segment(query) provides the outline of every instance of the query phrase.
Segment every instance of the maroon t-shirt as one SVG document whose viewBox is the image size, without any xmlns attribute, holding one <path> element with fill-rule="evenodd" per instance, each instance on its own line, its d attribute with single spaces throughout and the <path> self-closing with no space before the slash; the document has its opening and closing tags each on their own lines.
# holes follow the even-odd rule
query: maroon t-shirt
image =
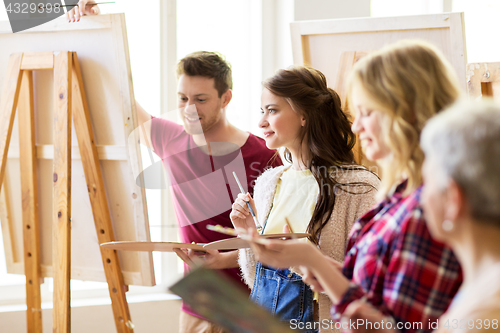
<svg viewBox="0 0 500 333">
<path fill-rule="evenodd" d="M 278 156 L 273 161 L 275 151 L 267 148 L 263 139 L 250 134 L 245 144 L 241 147 L 231 143 L 224 143 L 212 142 L 210 146 L 213 156 L 207 154 L 196 145 L 192 136 L 185 132 L 183 126 L 161 118 L 153 118 L 151 126 L 151 138 L 154 151 L 161 159 L 169 175 L 174 204 L 182 242 L 208 243 L 231 237 L 211 231 L 205 227 L 209 224 L 233 227 L 229 217 L 232 204 L 240 191 L 232 173 L 236 173 L 245 190 L 252 194 L 255 181 L 267 168 L 283 164 Z M 240 276 L 238 267 L 221 271 L 246 288 Z M 181 310 L 198 317 L 203 318 L 195 313 L 184 302 Z M 229 153 L 218 156 L 220 151 Z M 190 268 L 185 264 L 185 272 Z"/>
</svg>

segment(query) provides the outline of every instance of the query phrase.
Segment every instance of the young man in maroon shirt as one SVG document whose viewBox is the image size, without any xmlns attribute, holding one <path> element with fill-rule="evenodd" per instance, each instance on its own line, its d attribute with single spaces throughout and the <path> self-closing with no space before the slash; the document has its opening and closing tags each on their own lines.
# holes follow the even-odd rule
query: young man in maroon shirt
<svg viewBox="0 0 500 333">
<path fill-rule="evenodd" d="M 232 203 L 240 191 L 232 175 L 234 170 L 245 187 L 252 194 L 255 179 L 263 172 L 265 168 L 282 164 L 279 157 L 274 158 L 275 152 L 267 148 L 264 140 L 237 128 L 228 122 L 226 115 L 226 108 L 232 97 L 232 81 L 230 65 L 217 53 L 200 51 L 192 53 L 180 61 L 177 68 L 178 84 L 178 107 L 183 126 L 161 118 L 153 118 L 138 105 L 137 112 L 140 126 L 144 126 L 142 141 L 148 143 L 162 160 L 169 175 L 178 224 L 180 229 L 181 242 L 209 243 L 228 237 L 205 228 L 209 224 L 233 227 L 229 217 Z M 203 258 L 207 267 L 220 270 L 239 283 L 243 285 L 239 274 L 236 251 L 222 252 L 212 251 Z M 208 322 L 183 303 L 180 324 L 180 332 L 218 332 L 220 328 Z M 179 250 L 178 254 L 187 264 L 194 258 L 192 253 L 185 253 Z M 190 268 L 185 263 L 185 271 Z"/>
</svg>

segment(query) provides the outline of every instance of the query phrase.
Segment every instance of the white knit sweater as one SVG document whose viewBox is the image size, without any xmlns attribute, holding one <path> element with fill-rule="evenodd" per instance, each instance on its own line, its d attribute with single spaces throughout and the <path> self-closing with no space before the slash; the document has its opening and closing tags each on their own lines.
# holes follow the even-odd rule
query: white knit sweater
<svg viewBox="0 0 500 333">
<path fill-rule="evenodd" d="M 322 230 L 319 242 L 321 251 L 339 262 L 343 262 L 349 233 L 353 223 L 376 203 L 376 190 L 369 190 L 370 186 L 352 186 L 341 187 L 352 193 L 344 191 L 339 191 L 336 196 L 335 206 L 329 221 Z M 257 218 L 260 223 L 264 223 L 270 212 L 278 181 L 282 173 L 290 166 L 280 166 L 265 171 L 257 180 L 254 189 L 254 196 Z M 337 169 L 338 171 L 331 174 L 338 183 L 345 184 L 361 183 L 368 184 L 378 189 L 380 181 L 375 175 L 366 170 L 349 170 Z M 238 261 L 244 281 L 249 287 L 253 288 L 256 262 L 253 252 L 249 249 L 240 249 Z M 330 312 L 331 302 L 326 294 L 319 294 L 319 319 L 321 324 L 323 319 L 330 320 Z M 319 332 L 336 332 L 336 330 L 322 329 Z"/>
</svg>

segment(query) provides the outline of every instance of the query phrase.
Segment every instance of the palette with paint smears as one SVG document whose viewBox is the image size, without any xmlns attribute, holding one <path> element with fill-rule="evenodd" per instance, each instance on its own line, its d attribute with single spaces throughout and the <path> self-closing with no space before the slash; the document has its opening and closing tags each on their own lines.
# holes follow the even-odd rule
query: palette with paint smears
<svg viewBox="0 0 500 333">
<path fill-rule="evenodd" d="M 278 234 L 271 234 L 259 235 L 258 237 L 252 238 L 246 234 L 242 234 L 237 237 L 221 240 L 209 243 L 204 245 L 204 249 L 219 250 L 227 250 L 245 248 L 250 248 L 249 242 L 250 238 L 253 241 L 260 242 L 264 244 L 266 243 L 266 240 L 275 239 L 287 240 L 305 238 L 311 235 L 308 233 L 282 233 Z M 207 225 L 207 229 L 225 234 L 232 235 L 238 235 L 235 229 L 228 228 L 217 225 L 215 226 Z"/>
<path fill-rule="evenodd" d="M 159 242 L 137 241 L 115 241 L 101 244 L 100 245 L 102 248 L 126 251 L 147 251 L 174 252 L 174 249 L 191 249 L 197 251 L 203 252 L 207 252 L 201 244 L 197 244 L 174 242 Z"/>
</svg>

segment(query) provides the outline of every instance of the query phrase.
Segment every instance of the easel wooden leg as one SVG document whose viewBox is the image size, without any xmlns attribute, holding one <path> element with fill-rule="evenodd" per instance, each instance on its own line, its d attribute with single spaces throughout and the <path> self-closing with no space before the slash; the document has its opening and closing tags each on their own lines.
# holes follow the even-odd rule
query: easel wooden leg
<svg viewBox="0 0 500 333">
<path fill-rule="evenodd" d="M 361 57 L 362 57 L 369 53 L 366 51 L 347 51 L 341 53 L 338 71 L 337 74 L 334 89 L 338 94 L 341 100 L 342 104 L 342 108 L 345 113 L 350 114 L 349 107 L 346 102 L 347 92 L 345 85 L 345 80 L 351 71 L 354 65 Z M 356 135 L 356 143 L 353 149 L 354 156 L 357 163 L 361 164 L 362 160 L 362 151 L 359 142 L 359 137 L 360 136 Z M 350 117 L 353 117 L 352 113 Z"/>
<path fill-rule="evenodd" d="M 71 250 L 71 223 L 70 219 L 71 213 L 71 128 L 72 120 L 71 109 L 72 97 L 71 88 L 72 58 L 70 52 L 60 52 L 55 58 L 54 69 L 54 91 L 55 97 L 54 102 L 55 106 L 54 113 L 54 141 L 53 180 L 54 184 L 53 191 L 53 275 L 54 282 L 53 332 L 70 332 L 70 272 Z"/>
<path fill-rule="evenodd" d="M 337 74 L 334 89 L 338 94 L 341 100 L 343 111 L 350 116 L 353 121 L 355 117 L 351 114 L 347 99 L 347 90 L 345 85 L 345 81 L 357 61 L 371 52 L 369 51 L 346 51 L 341 53 L 338 71 Z M 359 135 L 356 135 L 356 142 L 353 151 L 355 162 L 370 168 L 371 171 L 374 166 L 374 170 L 378 170 L 378 166 L 373 162 L 364 159 L 359 139 Z"/>
<path fill-rule="evenodd" d="M 83 88 L 83 81 L 76 53 L 73 53 L 73 64 L 72 79 L 73 99 L 72 108 L 73 106 L 74 123 L 87 184 L 88 191 L 93 213 L 97 235 L 99 243 L 109 242 L 115 240 L 107 201 L 101 169 L 96 147 L 86 99 Z M 133 332 L 133 328 L 125 293 L 125 288 L 117 253 L 112 250 L 101 249 L 101 253 L 107 282 L 111 299 L 117 332 Z"/>
<path fill-rule="evenodd" d="M 28 332 L 42 333 L 41 299 L 40 286 L 43 280 L 41 276 L 38 210 L 36 155 L 35 138 L 34 113 L 33 86 L 33 78 L 32 71 L 23 71 L 18 111 L 19 119 L 19 135 L 20 155 L 21 181 L 23 225 L 24 261 L 26 281 L 27 309 L 27 326 Z"/>
<path fill-rule="evenodd" d="M 6 82 L 3 88 L 0 103 L 0 152 L 1 156 L 0 167 L 0 189 L 3 182 L 7 160 L 7 156 L 13 125 L 21 83 L 21 67 L 22 53 L 17 53 L 10 56 L 6 78 Z"/>
<path fill-rule="evenodd" d="M 492 82 L 481 82 L 481 92 L 483 97 L 493 97 L 493 91 Z"/>
</svg>

